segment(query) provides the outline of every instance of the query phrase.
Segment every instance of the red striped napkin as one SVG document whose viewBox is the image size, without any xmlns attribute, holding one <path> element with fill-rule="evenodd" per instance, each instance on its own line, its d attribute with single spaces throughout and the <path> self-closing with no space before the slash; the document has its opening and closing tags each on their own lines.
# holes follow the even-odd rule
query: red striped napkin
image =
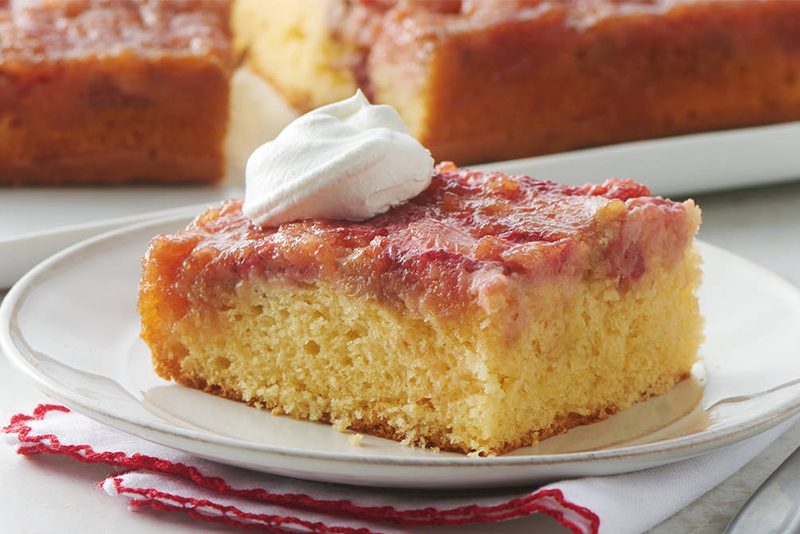
<svg viewBox="0 0 800 534">
<path fill-rule="evenodd" d="M 39 405 L 31 415 L 17 414 L 2 431 L 20 455 L 63 454 L 83 463 L 103 463 L 116 468 L 98 485 L 110 495 L 126 497 L 133 509 L 144 507 L 187 514 L 199 520 L 221 523 L 239 528 L 280 533 L 338 533 L 343 534 L 412 533 L 421 526 L 495 523 L 487 532 L 503 532 L 498 522 L 540 513 L 548 514 L 575 533 L 638 533 L 658 524 L 734 473 L 778 437 L 788 423 L 756 437 L 703 456 L 636 473 L 561 481 L 542 487 L 461 492 L 376 489 L 297 480 L 250 471 L 205 460 L 125 434 L 58 405 Z"/>
</svg>

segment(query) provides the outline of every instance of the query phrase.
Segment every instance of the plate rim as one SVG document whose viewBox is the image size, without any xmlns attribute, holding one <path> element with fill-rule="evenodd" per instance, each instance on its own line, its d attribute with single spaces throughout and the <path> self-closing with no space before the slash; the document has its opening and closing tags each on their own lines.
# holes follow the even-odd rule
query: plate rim
<svg viewBox="0 0 800 534">
<path fill-rule="evenodd" d="M 101 229 L 112 227 L 114 228 L 96 234 L 91 238 L 101 236 L 109 232 L 164 218 L 178 217 L 188 212 L 192 209 L 201 209 L 205 206 L 215 204 L 214 200 L 206 202 L 179 206 L 117 217 L 113 217 L 65 225 L 57 228 L 30 231 L 7 237 L 0 237 L 0 246 L 13 245 L 26 241 Z M 82 241 L 74 244 L 80 244 Z"/>
<path fill-rule="evenodd" d="M 100 409 L 82 400 L 65 385 L 38 372 L 35 362 L 35 352 L 30 347 L 22 348 L 16 345 L 13 319 L 29 293 L 38 286 L 35 282 L 57 276 L 58 266 L 63 262 L 94 247 L 110 244 L 119 236 L 129 236 L 162 226 L 184 224 L 195 217 L 168 215 L 104 233 L 75 244 L 41 262 L 15 284 L 0 304 L 0 349 L 15 367 L 31 378 L 43 391 L 68 407 L 120 430 L 156 441 L 153 436 L 167 437 L 170 442 L 177 440 L 265 455 L 365 465 L 370 464 L 386 466 L 443 467 L 545 466 L 626 459 L 647 459 L 671 453 L 661 464 L 688 458 L 738 442 L 766 431 L 800 412 L 800 394 L 765 411 L 760 419 L 715 430 L 708 430 L 686 436 L 650 443 L 589 451 L 523 456 L 500 456 L 478 457 L 456 456 L 404 457 L 379 455 L 363 456 L 331 452 L 319 452 L 264 444 L 176 426 L 152 414 L 154 420 L 144 421 Z M 717 246 L 698 239 L 698 245 L 728 257 L 785 289 L 800 305 L 800 289 L 783 278 L 751 261 Z M 179 446 L 165 444 L 191 453 L 202 454 Z M 148 240 L 159 232 L 154 230 L 148 234 Z"/>
<path fill-rule="evenodd" d="M 578 159 L 589 158 L 599 153 L 607 154 L 614 156 L 633 150 L 659 148 L 663 146 L 671 148 L 705 142 L 726 141 L 761 134 L 785 134 L 787 130 L 793 132 L 800 129 L 800 119 L 780 122 L 706 131 L 693 132 L 675 135 L 608 144 L 534 156 L 476 164 L 466 167 L 491 173 L 493 166 L 503 165 L 510 167 L 527 166 L 553 162 L 563 159 Z M 708 190 L 703 187 L 686 192 L 692 196 Z M 711 190 L 723 190 L 718 187 Z"/>
</svg>

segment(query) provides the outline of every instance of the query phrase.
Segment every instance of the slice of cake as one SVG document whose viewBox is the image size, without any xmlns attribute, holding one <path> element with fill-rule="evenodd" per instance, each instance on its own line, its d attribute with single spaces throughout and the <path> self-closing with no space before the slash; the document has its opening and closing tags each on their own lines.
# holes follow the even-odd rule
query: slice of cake
<svg viewBox="0 0 800 534">
<path fill-rule="evenodd" d="M 484 455 L 502 453 L 605 417 L 638 401 L 666 392 L 690 373 L 703 332 L 695 293 L 700 282 L 699 258 L 693 242 L 701 217 L 694 203 L 652 198 L 645 187 L 629 181 L 609 180 L 605 184 L 570 187 L 521 176 L 474 172 L 443 163 L 433 173 L 431 184 L 422 194 L 362 223 L 313 218 L 261 229 L 242 214 L 242 200 L 232 200 L 199 216 L 186 230 L 154 238 L 144 260 L 139 302 L 143 338 L 151 346 L 156 373 L 182 384 L 297 418 L 332 422 L 337 426 L 418 445 Z"/>
<path fill-rule="evenodd" d="M 800 2 L 780 0 L 380 0 L 238 0 L 233 15 L 236 51 L 296 105 L 306 109 L 337 100 L 361 87 L 374 103 L 388 103 L 398 110 L 414 136 L 433 153 L 436 160 L 455 160 L 458 164 L 509 159 L 612 143 L 696 132 L 800 120 Z"/>
<path fill-rule="evenodd" d="M 112 184 L 134 181 L 169 182 L 213 182 L 220 179 L 224 170 L 223 145 L 228 114 L 228 80 L 232 68 L 229 0 L 66 0 L 26 1 L 0 0 L 0 184 L 31 184 L 46 185 L 95 183 Z"/>
</svg>

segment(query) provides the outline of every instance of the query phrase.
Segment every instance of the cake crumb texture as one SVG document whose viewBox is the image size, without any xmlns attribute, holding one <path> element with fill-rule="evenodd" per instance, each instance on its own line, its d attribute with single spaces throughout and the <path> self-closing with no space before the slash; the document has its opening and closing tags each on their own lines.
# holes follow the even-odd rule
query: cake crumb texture
<svg viewBox="0 0 800 534">
<path fill-rule="evenodd" d="M 155 371 L 166 379 L 295 418 L 329 422 L 337 429 L 386 437 L 408 445 L 482 455 L 501 454 L 610 415 L 634 403 L 665 392 L 690 374 L 703 333 L 696 292 L 701 279 L 700 260 L 693 242 L 701 214 L 692 201 L 676 202 L 650 196 L 648 189 L 632 181 L 610 180 L 601 185 L 566 186 L 528 177 L 470 171 L 445 163 L 436 168 L 427 191 L 379 216 L 360 222 L 312 219 L 261 229 L 242 214 L 240 198 L 203 213 L 184 230 L 154 238 L 144 259 L 139 303 L 143 339 L 150 345 Z"/>
<path fill-rule="evenodd" d="M 445 450 L 494 455 L 532 444 L 577 425 L 599 420 L 634 403 L 665 392 L 689 374 L 702 338 L 702 323 L 694 294 L 699 282 L 699 258 L 692 249 L 675 269 L 651 271 L 622 291 L 609 280 L 546 284 L 521 294 L 520 310 L 527 310 L 519 336 L 509 340 L 507 314 L 488 315 L 478 309 L 462 319 L 460 328 L 389 307 L 374 300 L 346 296 L 326 282 L 288 287 L 255 279 L 245 280 L 231 293 L 206 295 L 208 304 L 196 304 L 174 322 L 159 312 L 167 303 L 157 287 L 147 282 L 159 273 L 146 269 L 140 307 L 143 317 L 143 336 L 153 350 L 153 362 L 158 375 L 186 385 L 302 419 L 334 422 L 342 428 Z"/>
</svg>

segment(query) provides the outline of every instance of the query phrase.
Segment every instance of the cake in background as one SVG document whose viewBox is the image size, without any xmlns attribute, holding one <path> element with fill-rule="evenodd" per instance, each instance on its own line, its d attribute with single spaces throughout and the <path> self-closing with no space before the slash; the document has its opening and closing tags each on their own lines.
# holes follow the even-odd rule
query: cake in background
<svg viewBox="0 0 800 534">
<path fill-rule="evenodd" d="M 237 0 L 232 17 L 235 53 L 278 88 L 288 101 L 303 111 L 350 96 L 359 86 L 373 102 L 390 104 L 398 110 L 414 136 L 430 149 L 437 160 L 454 160 L 459 164 L 510 159 L 633 140 L 800 120 L 800 0 L 425 0 Z"/>
<path fill-rule="evenodd" d="M 224 171 L 223 143 L 228 119 L 229 78 L 232 68 L 229 0 L 0 0 L 0 185 L 24 185 L 117 184 L 132 182 L 169 183 L 214 183 L 222 178 Z"/>
</svg>

